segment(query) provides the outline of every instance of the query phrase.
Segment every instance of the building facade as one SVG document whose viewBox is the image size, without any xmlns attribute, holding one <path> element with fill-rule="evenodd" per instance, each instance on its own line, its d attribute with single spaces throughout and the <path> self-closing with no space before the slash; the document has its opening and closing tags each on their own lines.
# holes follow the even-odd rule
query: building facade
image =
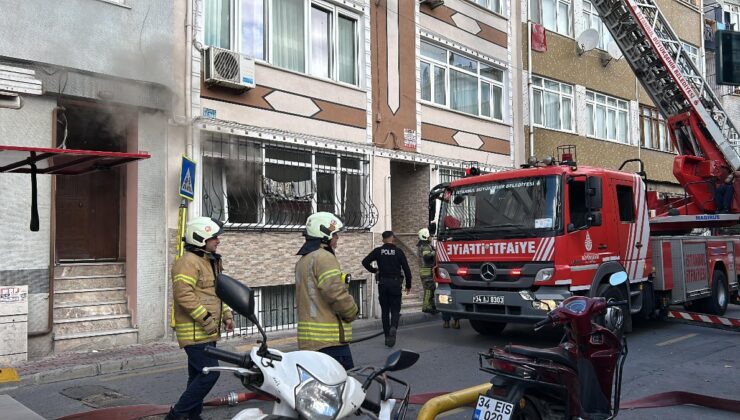
<svg viewBox="0 0 740 420">
<path fill-rule="evenodd" d="M 167 272 L 165 208 L 168 200 L 161 195 L 166 179 L 168 137 L 176 130 L 170 125 L 173 90 L 173 10 L 167 3 L 138 0 L 79 0 L 63 2 L 1 0 L 0 9 L 0 79 L 5 80 L 3 99 L 14 98 L 17 106 L 0 109 L 0 145 L 76 149 L 116 152 L 148 152 L 152 158 L 108 170 L 73 176 L 38 175 L 39 231 L 28 231 L 31 202 L 31 184 L 29 175 L 0 173 L 0 186 L 6 198 L 4 227 L 8 238 L 0 246 L 4 257 L 0 269 L 0 286 L 29 285 L 28 357 L 39 357 L 54 351 L 97 348 L 155 340 L 165 336 L 164 307 Z M 6 90 L 20 74 L 40 88 L 35 96 Z"/>
<path fill-rule="evenodd" d="M 729 117 L 734 123 L 736 127 L 740 126 L 740 86 L 717 85 L 715 58 L 716 54 L 715 34 L 717 30 L 723 30 L 740 31 L 740 1 L 734 0 L 719 1 L 713 0 L 706 0 L 704 4 L 704 34 L 706 78 L 712 89 L 717 96 Z"/>
<path fill-rule="evenodd" d="M 640 158 L 645 164 L 649 189 L 667 193 L 683 193 L 672 174 L 673 161 L 675 154 L 664 120 L 624 59 L 620 59 L 621 54 L 590 0 L 530 0 L 521 10 L 519 30 L 524 34 L 521 48 L 526 76 L 523 81 L 528 102 L 525 106 L 525 147 L 528 153 L 540 157 L 556 154 L 556 146 L 569 144 L 577 145 L 577 163 L 616 169 L 626 160 Z M 699 2 L 679 0 L 657 0 L 656 3 L 680 39 L 684 48 L 699 69 L 703 69 L 703 20 Z M 528 34 L 542 28 L 546 38 L 546 46 L 531 45 Z M 636 165 L 625 170 L 639 170 Z M 585 51 L 576 45 L 587 45 Z"/>
</svg>

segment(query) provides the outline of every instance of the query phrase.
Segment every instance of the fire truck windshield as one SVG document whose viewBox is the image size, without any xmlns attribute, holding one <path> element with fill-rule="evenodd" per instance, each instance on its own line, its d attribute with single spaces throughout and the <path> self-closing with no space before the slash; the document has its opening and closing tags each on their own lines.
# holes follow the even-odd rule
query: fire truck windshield
<svg viewBox="0 0 740 420">
<path fill-rule="evenodd" d="M 467 185 L 452 189 L 449 200 L 442 203 L 439 222 L 441 235 L 466 237 L 472 239 L 549 236 L 561 228 L 561 211 L 560 176 L 547 176 L 512 179 Z"/>
</svg>

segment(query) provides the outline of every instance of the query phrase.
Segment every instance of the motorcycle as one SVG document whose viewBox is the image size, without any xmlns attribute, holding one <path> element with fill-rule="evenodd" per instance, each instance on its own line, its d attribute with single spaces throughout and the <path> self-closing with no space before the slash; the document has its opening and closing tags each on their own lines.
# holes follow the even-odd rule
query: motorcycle
<svg viewBox="0 0 740 420">
<path fill-rule="evenodd" d="M 340 419 L 353 415 L 366 415 L 374 419 L 404 419 L 408 405 L 410 390 L 409 384 L 384 373 L 405 369 L 413 365 L 419 358 L 419 354 L 404 349 L 390 354 L 382 368 L 367 367 L 354 369 L 348 373 L 339 362 L 324 353 L 311 351 L 282 352 L 268 347 L 266 334 L 254 314 L 254 292 L 247 286 L 221 273 L 217 279 L 216 294 L 233 310 L 245 316 L 255 325 L 262 336 L 262 342 L 248 353 L 236 353 L 212 347 L 205 350 L 207 355 L 238 367 L 207 367 L 202 370 L 206 374 L 213 371 L 233 372 L 247 389 L 274 400 L 272 414 L 266 414 L 257 408 L 249 408 L 241 411 L 231 420 L 278 419 Z"/>
<path fill-rule="evenodd" d="M 609 419 L 617 416 L 621 390 L 622 370 L 628 350 L 626 340 L 620 333 L 624 317 L 621 307 L 627 305 L 627 301 L 607 301 L 601 297 L 572 296 L 563 301 L 558 307 L 548 313 L 547 318 L 535 324 L 535 331 L 549 325 L 562 325 L 566 329 L 563 339 L 557 347 L 545 349 L 513 345 L 493 349 L 479 355 L 480 370 L 493 374 L 491 381 L 492 386 L 486 394 L 478 397 L 473 419 L 497 420 L 582 419 Z M 628 280 L 626 272 L 618 272 L 611 275 L 609 282 L 614 287 L 622 285 Z M 606 327 L 594 322 L 594 318 L 598 318 Z"/>
</svg>

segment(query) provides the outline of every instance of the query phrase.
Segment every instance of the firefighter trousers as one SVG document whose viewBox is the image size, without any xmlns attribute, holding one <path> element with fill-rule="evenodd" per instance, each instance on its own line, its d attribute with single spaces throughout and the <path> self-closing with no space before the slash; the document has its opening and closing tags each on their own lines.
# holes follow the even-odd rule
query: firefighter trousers
<svg viewBox="0 0 740 420">
<path fill-rule="evenodd" d="M 436 288 L 435 283 L 432 278 L 422 278 L 423 289 L 424 293 L 423 295 L 422 312 L 429 313 L 433 314 L 437 312 L 435 303 L 434 298 L 434 292 Z"/>
</svg>

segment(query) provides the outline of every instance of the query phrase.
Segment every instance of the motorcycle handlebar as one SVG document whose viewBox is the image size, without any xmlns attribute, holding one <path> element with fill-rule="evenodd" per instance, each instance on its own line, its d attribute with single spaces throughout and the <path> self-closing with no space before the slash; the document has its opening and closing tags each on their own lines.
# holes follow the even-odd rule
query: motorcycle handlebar
<svg viewBox="0 0 740 420">
<path fill-rule="evenodd" d="M 553 323 L 553 319 L 548 315 L 548 317 L 538 322 L 534 325 L 534 329 L 537 330 L 552 323 Z"/>
<path fill-rule="evenodd" d="M 627 300 L 623 300 L 621 301 L 613 301 L 607 302 L 607 307 L 620 306 L 624 306 L 628 305 L 629 302 Z"/>
<path fill-rule="evenodd" d="M 219 360 L 232 364 L 239 366 L 245 366 L 245 359 L 248 357 L 244 354 L 240 354 L 219 349 L 215 347 L 209 347 L 211 346 L 205 348 L 205 354 Z"/>
</svg>

